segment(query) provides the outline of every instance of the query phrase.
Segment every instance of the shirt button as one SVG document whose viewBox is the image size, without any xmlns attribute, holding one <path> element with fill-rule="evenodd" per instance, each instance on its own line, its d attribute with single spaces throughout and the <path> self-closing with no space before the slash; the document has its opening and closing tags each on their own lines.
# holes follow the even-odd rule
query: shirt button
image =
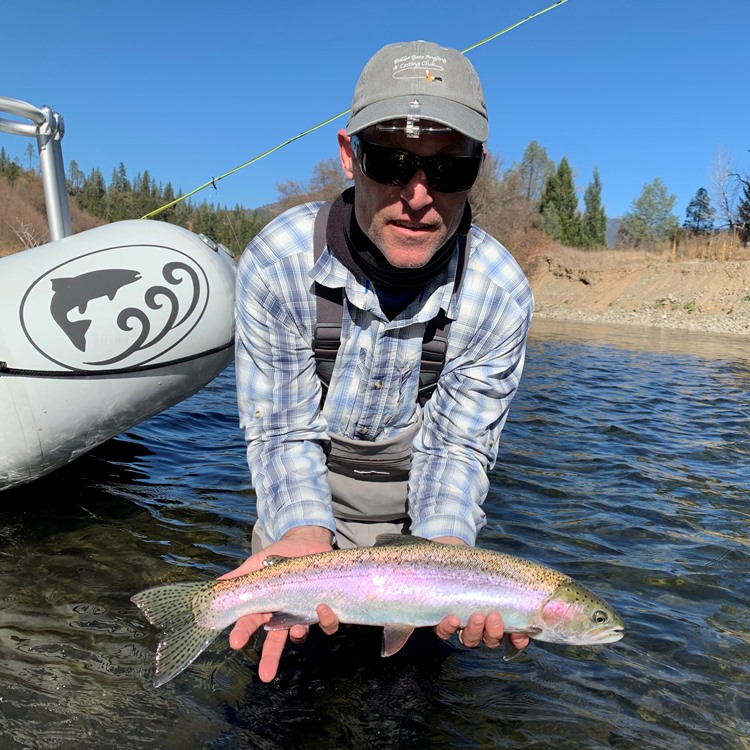
<svg viewBox="0 0 750 750">
<path fill-rule="evenodd" d="M 379 390 L 382 388 L 382 384 L 383 386 L 382 380 L 379 379 L 375 381 L 374 380 L 373 387 L 375 390 Z"/>
<path fill-rule="evenodd" d="M 362 435 L 367 435 L 369 431 L 370 430 L 366 427 L 362 427 L 357 429 L 357 434 Z"/>
</svg>

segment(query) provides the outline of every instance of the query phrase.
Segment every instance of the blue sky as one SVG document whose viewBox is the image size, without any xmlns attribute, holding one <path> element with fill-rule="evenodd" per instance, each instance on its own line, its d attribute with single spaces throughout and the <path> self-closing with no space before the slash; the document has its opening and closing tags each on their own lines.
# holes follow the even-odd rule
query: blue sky
<svg viewBox="0 0 750 750">
<path fill-rule="evenodd" d="M 147 169 L 158 182 L 189 191 L 349 107 L 353 88 L 363 64 L 385 43 L 421 38 L 463 49 L 549 5 L 553 0 L 505 0 L 351 3 L 219 0 L 208 2 L 161 0 L 109 3 L 98 0 L 37 0 L 35 4 L 9 3 L 3 9 L 1 95 L 55 108 L 65 119 L 64 163 L 74 160 L 85 173 L 97 166 L 109 181 L 113 169 L 122 161 L 130 178 Z M 739 173 L 750 172 L 750 99 L 746 91 L 746 37 L 750 22 L 749 0 L 572 0 L 468 54 L 482 78 L 490 114 L 490 149 L 506 167 L 519 160 L 530 140 L 536 140 L 556 163 L 567 156 L 581 194 L 598 166 L 608 216 L 626 213 L 645 185 L 658 176 L 678 198 L 674 211 L 682 221 L 687 204 L 701 186 L 711 189 L 711 173 L 720 148 L 732 158 Z M 308 181 L 315 163 L 337 155 L 336 132 L 346 122 L 344 117 L 229 177 L 196 196 L 215 203 L 256 207 L 277 199 L 276 183 L 288 180 Z M 0 146 L 22 158 L 29 139 L 0 133 Z"/>
</svg>

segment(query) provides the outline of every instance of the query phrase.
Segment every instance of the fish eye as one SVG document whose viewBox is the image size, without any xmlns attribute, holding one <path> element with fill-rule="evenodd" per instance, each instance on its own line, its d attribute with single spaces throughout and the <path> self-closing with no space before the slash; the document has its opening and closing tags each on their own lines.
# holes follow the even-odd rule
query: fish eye
<svg viewBox="0 0 750 750">
<path fill-rule="evenodd" d="M 592 619 L 595 623 L 600 624 L 607 622 L 609 618 L 606 612 L 600 610 L 596 610 L 592 615 Z"/>
</svg>

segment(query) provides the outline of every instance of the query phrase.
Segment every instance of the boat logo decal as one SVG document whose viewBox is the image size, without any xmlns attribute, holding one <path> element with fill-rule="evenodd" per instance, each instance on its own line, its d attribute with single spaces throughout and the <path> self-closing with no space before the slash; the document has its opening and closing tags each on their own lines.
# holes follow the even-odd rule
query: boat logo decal
<svg viewBox="0 0 750 750">
<path fill-rule="evenodd" d="M 103 249 L 71 259 L 46 272 L 34 281 L 24 296 L 20 308 L 21 326 L 32 345 L 49 360 L 69 369 L 88 369 L 136 366 L 154 361 L 177 345 L 194 329 L 206 309 L 208 298 L 208 281 L 205 273 L 195 259 L 171 247 L 135 245 L 127 248 L 117 247 Z"/>
</svg>

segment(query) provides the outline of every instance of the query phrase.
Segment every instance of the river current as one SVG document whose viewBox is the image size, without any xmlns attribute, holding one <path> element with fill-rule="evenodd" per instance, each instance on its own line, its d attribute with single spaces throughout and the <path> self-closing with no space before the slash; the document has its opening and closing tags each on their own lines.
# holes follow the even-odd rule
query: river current
<svg viewBox="0 0 750 750">
<path fill-rule="evenodd" d="M 215 577 L 235 567 L 248 553 L 255 508 L 237 422 L 232 367 L 197 394 L 37 483 L 0 494 L 0 750 L 7 748 L 166 748 L 556 748 L 750 748 L 750 342 L 743 338 L 539 320 L 534 323 L 522 388 L 512 407 L 486 506 L 489 521 L 477 544 L 546 563 L 572 576 L 610 602 L 626 620 L 626 637 L 611 646 L 576 648 L 533 643 L 517 660 L 504 661 L 500 653 L 437 642 L 430 631 L 418 633 L 396 657 L 380 659 L 380 631 L 365 628 L 329 639 L 319 635 L 285 656 L 279 677 L 268 686 L 258 681 L 255 651 L 233 652 L 222 635 L 187 671 L 157 690 L 151 684 L 157 635 L 129 601 L 132 594 L 156 583 Z"/>
</svg>

